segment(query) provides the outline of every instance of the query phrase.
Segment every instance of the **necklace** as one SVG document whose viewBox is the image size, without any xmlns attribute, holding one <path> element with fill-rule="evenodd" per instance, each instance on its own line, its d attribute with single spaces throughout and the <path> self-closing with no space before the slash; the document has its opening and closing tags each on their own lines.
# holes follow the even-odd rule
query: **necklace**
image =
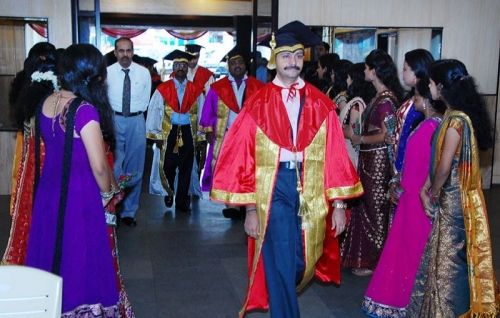
<svg viewBox="0 0 500 318">
<path fill-rule="evenodd" d="M 70 92 L 66 91 L 67 95 L 63 95 L 63 91 L 61 89 L 59 92 L 55 93 L 55 98 L 53 104 L 53 115 L 51 121 L 52 119 L 52 133 L 54 137 L 55 135 L 55 125 L 56 121 L 61 121 L 60 119 L 64 110 L 64 106 L 67 102 L 69 100 L 76 97 L 72 92 Z M 66 102 L 60 103 L 63 98 Z M 60 108 L 60 105 L 64 105 Z M 56 118 L 59 117 L 59 120 Z"/>
<path fill-rule="evenodd" d="M 58 112 L 59 106 L 61 99 L 62 96 L 60 92 L 57 92 L 53 104 L 53 115 L 51 120 L 52 122 L 52 134 L 54 138 L 55 136 L 55 125 L 56 119 Z"/>
</svg>

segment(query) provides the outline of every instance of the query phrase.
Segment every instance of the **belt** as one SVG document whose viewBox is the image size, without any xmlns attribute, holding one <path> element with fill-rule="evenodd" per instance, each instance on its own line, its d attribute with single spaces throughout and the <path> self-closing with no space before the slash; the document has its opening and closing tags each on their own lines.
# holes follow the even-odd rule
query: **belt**
<svg viewBox="0 0 500 318">
<path fill-rule="evenodd" d="M 143 114 L 143 112 L 141 111 L 136 112 L 132 112 L 127 116 L 126 116 L 121 112 L 114 111 L 115 114 L 120 116 L 127 117 L 132 117 L 137 116 Z"/>
<path fill-rule="evenodd" d="M 279 164 L 279 168 L 290 169 L 291 169 L 295 170 L 297 165 L 299 170 L 303 169 L 302 168 L 302 162 L 288 161 L 285 162 L 280 162 Z"/>
</svg>

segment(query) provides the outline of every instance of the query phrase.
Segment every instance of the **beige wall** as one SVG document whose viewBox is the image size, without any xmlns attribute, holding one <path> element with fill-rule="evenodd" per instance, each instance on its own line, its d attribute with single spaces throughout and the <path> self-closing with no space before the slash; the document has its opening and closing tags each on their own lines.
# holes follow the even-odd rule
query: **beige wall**
<svg viewBox="0 0 500 318">
<path fill-rule="evenodd" d="M 122 0 L 118 1 L 114 0 L 100 0 L 101 11 L 105 12 L 149 14 L 174 15 L 218 15 L 222 16 L 243 15 L 252 15 L 252 2 L 245 0 L 155 0 Z M 93 0 L 80 0 L 82 8 L 86 7 L 93 8 Z M 90 4 L 85 4 L 86 2 Z"/>
<path fill-rule="evenodd" d="M 500 12 L 500 0 L 480 0 L 476 1 L 464 0 L 322 0 L 309 0 L 305 6 L 303 0 L 281 0 L 279 7 L 279 26 L 297 18 L 308 25 L 347 26 L 366 26 L 443 27 L 443 44 L 442 57 L 447 58 L 458 58 L 466 64 L 470 72 L 477 80 L 483 94 L 496 94 L 500 43 L 500 20 L 498 16 Z"/>
<path fill-rule="evenodd" d="M 497 85 L 500 49 L 500 0 L 480 0 L 476 1 L 464 0 L 340 0 L 310 0 L 304 7 L 302 0 L 281 0 L 279 7 L 279 26 L 283 25 L 293 20 L 298 19 L 308 25 L 343 26 L 370 26 L 385 27 L 389 26 L 412 27 L 443 27 L 442 58 L 457 58 L 465 63 L 469 71 L 476 79 L 481 93 L 485 95 L 488 108 L 494 119 L 494 109 L 496 104 L 500 109 L 500 104 L 497 94 L 500 89 Z M 491 167 L 491 152 L 481 153 L 481 164 L 483 175 L 483 185 L 488 187 L 493 173 L 493 183 L 500 183 L 500 139 L 497 135 L 495 147 L 495 161 Z M 500 123 L 500 114 L 496 113 L 498 123 Z M 496 128 L 498 133 L 500 129 Z"/>
</svg>

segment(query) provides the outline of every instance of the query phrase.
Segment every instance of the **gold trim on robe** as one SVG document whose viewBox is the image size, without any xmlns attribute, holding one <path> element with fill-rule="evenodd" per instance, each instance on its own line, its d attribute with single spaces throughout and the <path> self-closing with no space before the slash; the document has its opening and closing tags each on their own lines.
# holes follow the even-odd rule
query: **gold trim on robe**
<svg viewBox="0 0 500 318">
<path fill-rule="evenodd" d="M 229 107 L 219 98 L 217 109 L 216 139 L 213 152 L 213 158 L 211 163 L 212 171 L 215 167 L 216 162 L 219 154 L 226 131 L 229 117 L 230 111 Z"/>
</svg>

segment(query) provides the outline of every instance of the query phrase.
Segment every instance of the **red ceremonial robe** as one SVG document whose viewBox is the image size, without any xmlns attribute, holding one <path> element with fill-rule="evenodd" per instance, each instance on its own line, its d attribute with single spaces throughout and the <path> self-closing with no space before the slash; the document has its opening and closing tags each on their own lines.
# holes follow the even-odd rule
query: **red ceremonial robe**
<svg viewBox="0 0 500 318">
<path fill-rule="evenodd" d="M 207 132 L 214 132 L 214 142 L 210 144 L 206 160 L 205 169 L 202 182 L 202 191 L 209 191 L 212 183 L 212 174 L 215 163 L 217 160 L 223 140 L 226 134 L 230 112 L 239 113 L 240 109 L 230 80 L 226 77 L 213 83 L 205 101 L 202 114 L 200 121 L 200 130 Z M 253 77 L 248 76 L 245 81 L 245 86 L 243 102 L 253 95 L 257 91 L 265 85 Z M 210 95 L 214 93 L 215 91 L 215 95 Z"/>
<path fill-rule="evenodd" d="M 203 89 L 204 89 L 205 84 L 209 79 L 209 78 L 213 76 L 213 72 L 212 72 L 208 69 L 202 66 L 198 65 L 195 75 L 193 79 L 193 83 Z"/>
<path fill-rule="evenodd" d="M 249 282 L 246 299 L 239 316 L 244 316 L 247 310 L 268 309 L 268 298 L 261 252 L 262 245 L 264 240 L 272 195 L 279 162 L 280 148 L 304 153 L 302 174 L 303 196 L 311 211 L 307 217 L 302 219 L 302 223 L 308 225 L 303 229 L 304 259 L 306 268 L 298 289 L 303 288 L 314 276 L 324 282 L 340 283 L 340 257 L 338 241 L 331 229 L 331 201 L 335 199 L 345 199 L 360 196 L 363 191 L 359 178 L 348 156 L 341 127 L 333 102 L 313 86 L 307 83 L 300 91 L 300 97 L 305 96 L 303 108 L 300 115 L 296 148 L 292 143 L 290 122 L 282 100 L 281 87 L 270 82 L 248 100 L 225 137 L 215 168 L 211 198 L 225 203 L 242 205 L 256 204 L 261 234 L 257 240 L 249 237 Z"/>
</svg>

